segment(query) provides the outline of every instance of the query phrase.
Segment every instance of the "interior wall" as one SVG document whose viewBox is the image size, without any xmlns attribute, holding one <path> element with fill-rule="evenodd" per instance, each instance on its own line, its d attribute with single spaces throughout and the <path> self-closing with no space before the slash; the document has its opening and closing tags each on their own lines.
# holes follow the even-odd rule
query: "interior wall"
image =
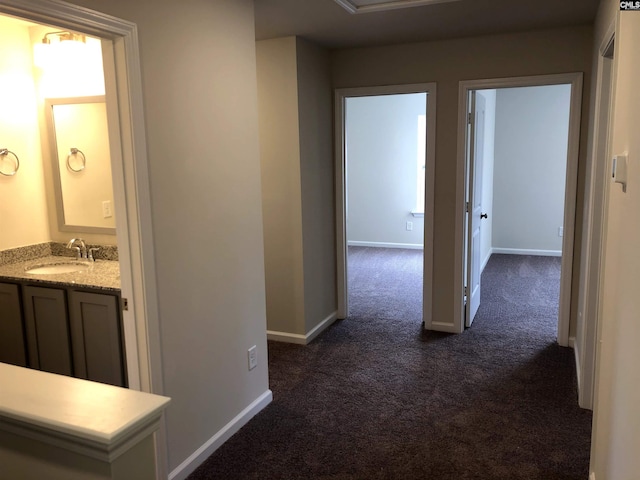
<svg viewBox="0 0 640 480">
<path fill-rule="evenodd" d="M 640 61 L 636 51 L 640 40 L 640 18 L 636 12 L 619 12 L 619 2 L 604 0 L 601 5 L 597 22 L 596 54 L 611 19 L 616 18 L 614 73 L 615 77 L 610 156 L 628 153 L 628 185 L 625 193 L 620 184 L 610 183 L 608 199 L 608 224 L 606 230 L 602 292 L 602 312 L 598 338 L 598 359 L 591 464 L 591 470 L 597 480 L 636 478 L 640 469 L 640 457 L 636 454 L 640 449 L 640 370 L 636 368 L 640 361 L 640 333 L 637 328 L 640 302 L 636 287 L 640 281 L 640 258 L 637 247 L 640 242 L 640 162 L 640 138 L 637 134 L 635 115 L 640 107 L 640 92 L 637 88 L 636 80 L 640 74 Z M 611 160 L 607 159 L 607 170 L 611 172 Z"/>
<path fill-rule="evenodd" d="M 32 57 L 28 26 L 20 24 L 14 20 L 0 17 L 0 50 L 2 58 L 0 65 L 0 127 L 0 148 L 6 148 L 19 156 L 20 166 L 18 172 L 13 176 L 0 175 L 0 215 L 2 226 L 0 237 L 0 250 L 15 248 L 49 241 L 49 230 L 40 145 L 37 113 L 36 92 L 32 72 Z M 3 171 L 13 168 L 13 157 L 9 155 L 4 159 Z"/>
<path fill-rule="evenodd" d="M 438 85 L 438 126 L 436 136 L 436 167 L 435 206 L 434 277 L 440 279 L 434 286 L 433 318 L 453 318 L 456 302 L 454 294 L 460 289 L 456 282 L 456 273 L 462 271 L 461 258 L 458 251 L 456 216 L 457 201 L 464 193 L 457 191 L 459 172 L 456 159 L 457 151 L 458 102 L 459 82 L 465 80 L 577 72 L 584 72 L 584 89 L 589 91 L 591 78 L 592 26 L 577 26 L 556 29 L 389 46 L 335 50 L 332 54 L 334 87 L 339 88 L 416 83 L 436 81 Z M 579 273 L 583 194 L 586 135 L 581 135 L 578 180 L 574 276 Z M 581 130 L 587 132 L 589 104 L 586 95 L 583 100 Z M 577 292 L 572 297 L 571 330 L 575 332 L 575 308 Z"/>
<path fill-rule="evenodd" d="M 484 223 L 482 227 L 480 243 L 482 266 L 483 270 L 492 253 L 492 229 L 494 212 L 493 207 L 494 158 L 495 150 L 496 96 L 496 89 L 478 91 L 476 95 L 481 95 L 485 98 L 484 136 L 483 167 L 482 201 L 483 213 L 487 213 L 487 218 L 482 220 Z"/>
<path fill-rule="evenodd" d="M 305 297 L 303 263 L 302 193 L 301 186 L 301 149 L 299 131 L 297 48 L 295 36 L 256 42 L 258 98 L 259 103 L 260 154 L 262 187 L 262 205 L 264 232 L 265 271 L 267 322 L 267 330 L 300 334 L 305 334 L 304 319 Z"/>
<path fill-rule="evenodd" d="M 169 471 L 176 472 L 179 466 L 251 404 L 268 393 L 264 266 L 257 103 L 256 65 L 253 0 L 188 1 L 73 0 L 78 4 L 136 23 L 140 49 L 150 180 L 152 217 L 156 267 L 164 392 L 172 401 L 166 412 Z M 247 365 L 247 349 L 256 344 L 258 366 L 249 372 Z"/>
<path fill-rule="evenodd" d="M 561 255 L 563 242 L 558 229 L 563 226 L 571 85 L 555 85 L 548 86 L 498 89 L 496 98 L 495 156 L 493 226 L 493 248 L 504 253 L 542 254 Z"/>
<path fill-rule="evenodd" d="M 325 319 L 335 313 L 337 304 L 336 265 L 334 171 L 333 148 L 333 121 L 330 58 L 328 51 L 297 36 L 296 43 L 300 161 L 300 176 L 302 215 L 302 238 L 303 242 L 305 333 L 308 333 Z"/>
<path fill-rule="evenodd" d="M 424 219 L 411 215 L 417 206 L 417 189 L 418 119 L 420 115 L 426 115 L 426 93 L 418 93 L 347 98 L 346 103 L 347 240 L 350 245 L 363 245 L 387 247 L 422 247 L 424 240 Z M 412 222 L 413 230 L 407 231 L 406 222 Z"/>
<path fill-rule="evenodd" d="M 81 59 L 71 57 L 59 62 L 50 62 L 45 69 L 38 67 L 32 69 L 37 101 L 37 115 L 40 132 L 40 149 L 43 167 L 49 227 L 49 240 L 66 243 L 73 237 L 81 237 L 89 244 L 116 245 L 116 234 L 99 234 L 86 232 L 65 232 L 60 229 L 57 214 L 53 167 L 57 159 L 53 158 L 52 147 L 55 140 L 51 138 L 46 118 L 45 101 L 49 98 L 67 98 L 87 96 L 99 96 L 105 94 L 104 77 L 102 58 L 101 43 L 98 39 L 86 37 L 86 52 Z M 60 28 L 36 25 L 29 28 L 31 48 L 41 43 L 45 34 Z M 110 196 L 113 197 L 110 172 L 109 176 L 102 188 L 111 192 Z M 94 146 L 88 147 L 86 143 L 84 148 L 75 145 L 82 150 L 92 150 Z M 82 68 L 77 68 L 78 63 L 82 63 Z M 69 75 L 68 71 L 73 71 L 74 75 Z"/>
</svg>

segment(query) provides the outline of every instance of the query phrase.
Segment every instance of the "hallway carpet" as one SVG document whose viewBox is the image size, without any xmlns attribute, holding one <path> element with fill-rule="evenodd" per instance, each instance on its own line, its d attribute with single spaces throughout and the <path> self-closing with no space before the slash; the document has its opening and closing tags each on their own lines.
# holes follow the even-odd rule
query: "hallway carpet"
<svg viewBox="0 0 640 480">
<path fill-rule="evenodd" d="M 423 331 L 410 300 L 398 292 L 401 302 L 386 294 L 378 294 L 376 283 L 384 290 L 385 278 L 372 271 L 361 276 L 371 281 L 352 290 L 368 289 L 371 295 L 354 295 L 350 318 L 336 323 L 308 347 L 269 342 L 270 383 L 275 400 L 188 477 L 192 480 L 213 479 L 380 479 L 585 480 L 588 476 L 591 412 L 578 408 L 572 350 L 556 345 L 555 335 L 560 265 L 558 258 L 494 255 L 482 275 L 482 304 L 472 327 L 459 336 Z"/>
</svg>

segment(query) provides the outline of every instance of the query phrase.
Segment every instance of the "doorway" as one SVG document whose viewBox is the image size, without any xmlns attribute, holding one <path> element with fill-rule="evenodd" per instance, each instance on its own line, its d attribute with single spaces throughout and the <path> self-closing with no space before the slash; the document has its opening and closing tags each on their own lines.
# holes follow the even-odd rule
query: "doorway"
<svg viewBox="0 0 640 480">
<path fill-rule="evenodd" d="M 141 92 L 140 72 L 135 25 L 112 18 L 107 19 L 101 14 L 70 4 L 51 3 L 51 8 L 46 9 L 42 1 L 8 0 L 0 5 L 0 15 L 60 30 L 68 30 L 95 38 L 101 46 L 104 65 L 104 83 L 111 165 L 113 181 L 117 239 L 121 267 L 122 297 L 128 299 L 128 308 L 123 310 L 123 325 L 129 382 L 131 388 L 149 392 L 161 392 L 161 381 L 159 365 L 157 311 L 157 306 L 151 233 L 148 177 Z"/>
<path fill-rule="evenodd" d="M 348 281 L 350 318 L 357 318 L 364 314 L 418 324 L 422 323 L 425 170 L 426 154 L 426 123 L 427 93 L 414 93 L 371 96 L 351 97 L 346 99 L 345 112 L 346 122 L 347 260 L 349 275 Z"/>
<path fill-rule="evenodd" d="M 129 387 L 151 393 L 163 393 L 157 294 L 151 218 L 151 209 L 140 64 L 136 25 L 75 5 L 47 0 L 5 0 L 0 5 L 0 14 L 35 23 L 100 38 L 105 69 L 105 93 L 114 193 L 114 207 L 120 264 L 126 271 L 121 273 L 121 290 L 123 298 L 128 298 L 128 308 L 122 311 Z M 155 445 L 158 476 L 167 476 L 166 430 L 161 425 Z"/>
<path fill-rule="evenodd" d="M 436 91 L 435 84 L 417 84 L 411 85 L 341 89 L 336 91 L 336 174 L 338 302 L 338 318 L 346 318 L 349 313 L 348 252 L 350 241 L 352 247 L 374 248 L 382 246 L 400 248 L 420 248 L 420 238 L 424 246 L 421 269 L 423 281 L 422 292 L 422 321 L 426 324 L 431 322 L 431 301 L 433 250 L 433 207 L 435 140 L 435 111 Z M 372 202 L 372 193 L 365 192 L 372 182 L 369 176 L 383 176 L 382 180 L 391 181 L 384 177 L 384 162 L 373 168 L 366 168 L 366 162 L 359 166 L 356 161 L 354 171 L 348 171 L 348 154 L 359 155 L 348 143 L 351 137 L 347 130 L 351 110 L 351 120 L 359 116 L 372 122 L 374 109 L 380 113 L 384 104 L 394 104 L 394 98 L 400 102 L 425 105 L 415 116 L 415 124 L 411 127 L 415 142 L 410 148 L 414 153 L 407 171 L 413 169 L 407 178 L 413 178 L 414 184 L 406 189 L 416 193 L 404 208 L 401 219 L 396 218 L 394 228 L 406 233 L 403 237 L 386 236 L 373 214 L 363 214 Z M 371 143 L 363 142 L 359 145 L 364 148 L 364 157 L 370 158 Z M 414 218 L 425 222 L 421 232 L 414 232 Z M 425 143 L 421 154 L 418 133 L 421 128 L 424 132 Z M 355 228 L 351 232 L 347 226 L 347 218 L 353 215 Z M 351 174 L 357 177 L 351 193 L 348 186 Z M 411 242 L 401 241 L 411 235 L 418 239 Z M 357 192 L 358 188 L 364 192 L 359 199 Z M 424 159 L 424 163 L 418 161 L 419 155 Z M 355 210 L 350 207 L 350 202 L 354 202 Z M 352 233 L 362 238 L 349 237 Z"/>
<path fill-rule="evenodd" d="M 487 248 L 482 249 L 483 225 L 489 218 L 489 213 L 484 211 L 482 200 L 487 196 L 482 194 L 482 153 L 485 149 L 482 143 L 485 108 L 485 95 L 481 92 L 505 88 L 505 96 L 515 96 L 519 89 L 527 89 L 523 98 L 531 97 L 546 86 L 552 86 L 560 94 L 567 89 L 565 107 L 566 122 L 563 134 L 559 135 L 561 128 L 551 129 L 543 135 L 546 147 L 552 140 L 565 148 L 564 158 L 554 166 L 525 160 L 529 151 L 521 152 L 514 146 L 507 148 L 507 161 L 500 175 L 493 175 L 500 187 L 502 200 L 494 204 L 493 210 L 503 210 L 496 220 L 508 228 L 497 229 L 494 223 L 492 230 L 516 243 L 511 247 L 494 249 L 495 253 L 529 253 L 535 255 L 562 255 L 557 338 L 560 345 L 569 346 L 569 314 L 572 279 L 574 225 L 582 74 L 568 74 L 563 75 L 461 82 L 460 89 L 459 158 L 463 166 L 461 208 L 459 230 L 461 270 L 457 273 L 460 279 L 460 314 L 455 316 L 455 330 L 460 331 L 471 325 L 480 300 L 480 273 L 487 257 Z M 538 236 L 540 229 L 548 238 L 540 240 L 539 247 L 532 247 L 532 238 Z M 536 194 L 535 177 L 544 180 L 544 189 Z M 519 102 L 518 118 L 528 119 Z M 506 137 L 509 142 L 513 141 L 518 132 L 510 131 Z M 553 213 L 548 201 L 557 196 Z M 526 199 L 525 188 L 533 193 Z M 518 166 L 516 158 L 526 162 Z M 533 212 L 540 222 L 533 222 Z M 493 200 L 497 200 L 497 183 Z M 547 218 L 539 212 L 550 213 Z"/>
</svg>

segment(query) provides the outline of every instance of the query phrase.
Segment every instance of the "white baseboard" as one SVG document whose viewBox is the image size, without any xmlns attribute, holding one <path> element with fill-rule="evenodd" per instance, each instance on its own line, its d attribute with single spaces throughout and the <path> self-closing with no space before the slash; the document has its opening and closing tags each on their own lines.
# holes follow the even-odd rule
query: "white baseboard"
<svg viewBox="0 0 640 480">
<path fill-rule="evenodd" d="M 296 344 L 305 345 L 309 343 L 323 332 L 327 328 L 335 322 L 338 319 L 337 310 L 324 319 L 315 327 L 305 335 L 267 330 L 267 339 L 270 340 Z"/>
<path fill-rule="evenodd" d="M 484 271 L 485 268 L 491 256 L 494 252 L 493 248 L 489 249 L 489 250 L 487 255 L 483 261 L 481 267 L 481 272 Z"/>
<path fill-rule="evenodd" d="M 591 472 L 589 476 L 589 480 L 596 480 L 596 476 L 595 472 Z"/>
<path fill-rule="evenodd" d="M 288 332 L 283 332 L 267 330 L 267 339 L 269 340 L 287 343 L 290 343 L 302 345 L 307 345 L 306 335 L 287 333 Z"/>
<path fill-rule="evenodd" d="M 307 333 L 306 337 L 307 343 L 309 343 L 335 322 L 337 318 L 337 311 L 335 311 L 332 313 L 323 320 L 315 327 Z"/>
<path fill-rule="evenodd" d="M 269 404 L 273 398 L 271 390 L 268 390 L 241 412 L 218 432 L 206 442 L 176 468 L 169 475 L 169 480 L 184 480 L 201 464 L 252 418 Z"/>
<path fill-rule="evenodd" d="M 581 365 L 580 354 L 579 350 L 578 345 L 575 341 L 575 337 L 569 337 L 569 348 L 573 348 L 575 361 L 576 371 L 577 385 L 579 401 L 581 397 Z"/>
<path fill-rule="evenodd" d="M 348 241 L 347 244 L 349 246 L 374 247 L 379 248 L 386 248 L 409 249 L 418 249 L 423 250 L 424 246 L 421 244 L 390 243 L 386 242 L 376 242 L 354 241 Z"/>
<path fill-rule="evenodd" d="M 521 249 L 505 248 L 499 248 L 493 247 L 492 252 L 495 254 L 507 254 L 522 255 L 543 256 L 547 256 L 562 257 L 562 251 L 552 250 Z"/>
</svg>

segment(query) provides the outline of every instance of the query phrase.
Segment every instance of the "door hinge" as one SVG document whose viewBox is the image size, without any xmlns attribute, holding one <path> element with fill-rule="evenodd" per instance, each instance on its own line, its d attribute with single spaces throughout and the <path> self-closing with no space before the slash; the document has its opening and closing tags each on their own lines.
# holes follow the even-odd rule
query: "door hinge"
<svg viewBox="0 0 640 480">
<path fill-rule="evenodd" d="M 470 112 L 468 114 L 468 124 L 471 125 L 473 121 L 473 114 L 474 113 Z"/>
<path fill-rule="evenodd" d="M 129 309 L 128 303 L 128 299 L 126 298 L 122 298 L 121 301 L 122 311 L 128 311 Z"/>
<path fill-rule="evenodd" d="M 467 296 L 468 294 L 468 288 L 466 285 L 464 288 L 464 295 Z"/>
<path fill-rule="evenodd" d="M 468 213 L 470 210 L 470 202 L 466 202 L 465 205 L 465 211 Z"/>
</svg>

